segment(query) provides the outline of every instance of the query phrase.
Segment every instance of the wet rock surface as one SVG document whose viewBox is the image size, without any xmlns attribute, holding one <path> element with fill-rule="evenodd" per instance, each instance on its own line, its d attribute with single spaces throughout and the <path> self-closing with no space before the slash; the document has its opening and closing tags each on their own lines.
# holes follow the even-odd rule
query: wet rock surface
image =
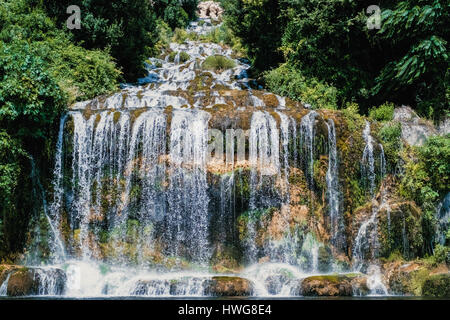
<svg viewBox="0 0 450 320">
<path fill-rule="evenodd" d="M 438 134 L 439 132 L 430 121 L 425 120 L 421 118 L 408 106 L 403 106 L 394 110 L 394 121 L 400 122 L 402 127 L 402 137 L 408 144 L 416 146 L 421 146 L 426 140 L 429 136 Z M 446 131 L 445 127 L 440 131 Z"/>
<path fill-rule="evenodd" d="M 23 267 L 11 270 L 7 286 L 7 296 L 21 296 L 44 295 L 61 295 L 65 293 L 67 277 L 65 273 L 62 269 L 52 268 L 33 268 Z"/>
<path fill-rule="evenodd" d="M 365 279 L 359 275 L 322 275 L 318 276 L 313 276 L 305 278 L 301 283 L 301 292 L 303 296 L 352 296 L 356 290 L 361 295 L 366 294 L 368 291 Z"/>
<path fill-rule="evenodd" d="M 243 278 L 237 277 L 214 277 L 210 280 L 207 280 L 204 285 L 204 292 L 206 296 L 226 297 L 227 296 L 251 296 L 254 291 L 253 284 L 248 280 Z"/>
</svg>

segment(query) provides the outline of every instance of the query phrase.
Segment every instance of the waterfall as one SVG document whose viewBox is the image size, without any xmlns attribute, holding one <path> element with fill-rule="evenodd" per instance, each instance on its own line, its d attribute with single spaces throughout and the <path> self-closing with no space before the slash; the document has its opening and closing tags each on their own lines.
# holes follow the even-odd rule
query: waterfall
<svg viewBox="0 0 450 320">
<path fill-rule="evenodd" d="M 450 192 L 448 192 L 442 201 L 437 205 L 436 212 L 435 216 L 437 221 L 436 229 L 435 242 L 445 246 L 446 238 L 450 224 Z"/>
<path fill-rule="evenodd" d="M 361 224 L 354 242 L 354 246 L 352 254 L 353 264 L 353 269 L 356 271 L 363 271 L 367 265 L 365 263 L 369 263 L 369 269 L 379 267 L 376 265 L 379 251 L 378 230 L 378 225 L 377 216 L 380 210 L 384 208 L 387 212 L 390 220 L 390 211 L 391 209 L 387 201 L 387 193 L 384 188 L 381 193 L 381 202 L 377 205 L 373 198 L 372 205 L 372 212 L 370 217 Z"/>
<path fill-rule="evenodd" d="M 378 208 L 374 207 L 372 209 L 372 213 L 369 219 L 363 222 L 359 229 L 356 237 L 354 243 L 353 255 L 354 263 L 354 270 L 358 271 L 362 271 L 363 265 L 366 260 L 367 253 L 370 253 L 369 259 L 371 260 L 375 259 L 378 246 L 377 224 L 377 220 Z"/>
<path fill-rule="evenodd" d="M 377 216 L 380 209 L 384 207 L 388 207 L 386 200 L 386 190 L 382 190 L 381 199 L 381 204 L 374 204 L 375 188 L 375 177 L 376 179 L 373 141 L 370 128 L 370 123 L 366 120 L 363 132 L 363 137 L 366 144 L 363 152 L 363 156 L 361 162 L 361 169 L 363 178 L 369 182 L 369 190 L 372 201 L 372 213 L 370 217 L 361 224 L 354 242 L 353 256 L 354 266 L 355 270 L 360 271 L 365 267 L 364 262 L 368 260 L 369 263 L 374 263 L 378 256 L 379 245 L 378 240 L 378 227 Z M 379 143 L 380 151 L 380 176 L 384 177 L 386 173 L 386 164 L 383 146 Z M 388 208 L 388 228 L 390 233 L 390 213 Z M 377 266 L 372 264 L 371 266 L 375 267 Z"/>
<path fill-rule="evenodd" d="M 249 142 L 249 162 L 251 167 L 250 184 L 250 198 L 247 228 L 247 236 L 246 243 L 247 257 L 250 262 L 256 262 L 258 254 L 255 241 L 256 239 L 256 231 L 257 209 L 270 207 L 270 200 L 264 189 L 266 186 L 268 176 L 272 176 L 279 173 L 279 136 L 275 119 L 267 112 L 256 111 L 252 114 Z"/>
<path fill-rule="evenodd" d="M 219 243 L 224 244 L 228 241 L 233 241 L 234 239 L 233 225 L 235 221 L 235 210 L 234 206 L 235 200 L 235 192 L 234 188 L 235 184 L 234 179 L 234 172 L 230 174 L 222 175 L 220 183 L 220 213 L 217 225 L 220 231 L 219 232 L 218 239 Z"/>
<path fill-rule="evenodd" d="M 290 139 L 289 132 L 289 126 L 291 123 L 291 118 L 280 112 L 276 112 L 280 117 L 281 122 L 280 123 L 280 129 L 282 141 L 281 146 L 282 144 L 283 164 L 282 162 L 284 176 L 282 188 L 283 198 L 283 203 L 289 204 L 289 193 L 289 179 L 288 181 L 289 175 L 289 143 Z"/>
<path fill-rule="evenodd" d="M 53 247 L 52 253 L 56 253 L 56 261 L 63 261 L 65 258 L 65 249 L 61 238 L 60 231 L 59 215 L 62 205 L 62 200 L 64 195 L 63 180 L 63 146 L 64 128 L 68 115 L 69 114 L 64 114 L 60 120 L 57 143 L 56 145 L 55 162 L 53 173 L 53 200 L 50 204 L 47 217 L 54 233 L 54 238 L 56 241 L 56 247 Z"/>
<path fill-rule="evenodd" d="M 50 244 L 50 251 L 52 262 L 60 262 L 64 260 L 65 254 L 63 242 L 62 242 L 58 223 L 52 218 L 50 216 L 44 189 L 40 181 L 38 172 L 37 171 L 34 159 L 35 158 L 31 157 L 31 176 L 34 186 L 34 198 L 42 200 L 42 207 L 43 213 L 46 219 L 51 231 Z"/>
<path fill-rule="evenodd" d="M 344 226 L 340 209 L 339 198 L 339 186 L 338 167 L 335 126 L 333 120 L 329 119 L 327 124 L 328 132 L 328 147 L 329 151 L 328 162 L 328 169 L 326 174 L 327 192 L 330 220 L 330 233 L 332 238 L 331 240 L 334 246 L 338 248 L 343 249 L 345 245 L 345 236 L 343 232 Z"/>
<path fill-rule="evenodd" d="M 367 273 L 368 275 L 367 282 L 367 286 L 370 291 L 370 295 L 374 296 L 378 296 L 382 295 L 384 296 L 388 295 L 388 291 L 382 280 L 382 276 L 381 274 L 380 267 L 375 265 L 371 265 L 368 269 Z"/>
<path fill-rule="evenodd" d="M 383 146 L 380 142 L 379 146 L 380 150 L 380 174 L 382 180 L 385 177 L 386 173 L 386 162 L 384 150 Z"/>
<path fill-rule="evenodd" d="M 347 251 L 342 193 L 339 183 L 339 163 L 335 122 L 331 119 L 324 121 L 327 111 L 308 111 L 299 121 L 292 101 L 260 90 L 251 90 L 247 72 L 249 65 L 233 58 L 231 49 L 215 44 L 189 40 L 184 43 L 170 43 L 170 52 L 176 52 L 175 58 L 150 58 L 147 64 L 148 76 L 138 80 L 138 85 L 124 84 L 121 92 L 74 105 L 60 120 L 52 180 L 53 197 L 48 208 L 44 200 L 44 213 L 52 231 L 50 235 L 54 267 L 58 269 L 60 283 L 50 269 L 36 270 L 40 295 L 51 295 L 61 291 L 61 275 L 67 276 L 65 295 L 72 297 L 94 297 L 145 296 L 149 297 L 204 296 L 209 294 L 205 287 L 211 285 L 212 277 L 246 277 L 258 296 L 291 296 L 300 294 L 302 278 L 329 271 L 333 253 Z M 378 256 L 377 215 L 384 201 L 379 206 L 375 206 L 358 231 L 352 252 L 354 270 L 368 272 L 368 284 L 372 294 L 387 294 L 375 263 Z M 382 144 L 377 148 L 367 121 L 363 134 L 365 146 L 361 162 L 362 176 L 373 199 L 378 169 L 381 177 L 386 175 L 386 161 Z M 222 72 L 211 72 L 200 69 L 203 61 L 210 55 L 222 55 L 234 60 L 236 67 Z M 314 166 L 324 150 L 328 153 L 328 165 L 322 194 L 322 184 L 315 186 Z M 45 197 L 33 164 L 36 198 Z M 214 141 L 222 147 L 214 150 L 214 161 L 210 161 L 209 143 Z M 0 295 L 6 294 L 9 275 L 0 287 Z M 324 220 L 315 217 L 326 209 Z M 213 130 L 226 136 L 210 136 Z M 241 264 L 252 264 L 240 272 Z M 204 32 L 198 25 L 195 32 Z"/>
<path fill-rule="evenodd" d="M 133 124 L 125 169 L 125 189 L 124 198 L 121 205 L 123 211 L 117 223 L 125 223 L 129 217 L 130 211 L 130 197 L 132 193 L 132 182 L 139 184 L 141 195 L 143 201 L 140 205 L 140 209 L 138 215 L 139 221 L 146 222 L 152 218 L 157 220 L 161 220 L 165 213 L 164 200 L 162 192 L 165 176 L 165 164 L 161 161 L 161 157 L 166 154 L 166 117 L 164 113 L 160 111 L 146 111 L 139 116 Z"/>
<path fill-rule="evenodd" d="M 0 286 L 0 297 L 5 296 L 7 296 L 7 289 L 9 281 L 11 274 L 12 273 L 9 273 L 6 278 Z"/>
<path fill-rule="evenodd" d="M 318 115 L 316 111 L 311 111 L 301 119 L 300 128 L 300 147 L 306 157 L 306 160 L 304 164 L 305 171 L 305 175 L 307 179 L 308 183 L 310 189 L 312 189 L 314 184 L 313 180 L 314 170 L 314 138 L 315 130 L 314 130 L 316 118 Z"/>
<path fill-rule="evenodd" d="M 72 222 L 72 230 L 79 229 L 79 242 L 82 254 L 84 258 L 89 258 L 91 254 L 88 242 L 88 225 L 90 218 L 91 192 L 92 174 L 93 169 L 91 165 L 92 153 L 92 143 L 94 132 L 94 117 L 92 116 L 86 121 L 81 113 L 73 113 L 72 118 L 74 123 L 72 169 L 73 174 L 72 179 L 72 191 L 74 195 L 73 208 L 71 220 Z"/>
<path fill-rule="evenodd" d="M 209 199 L 207 193 L 206 168 L 206 156 L 208 137 L 208 123 L 210 115 L 204 111 L 196 110 L 195 112 L 178 110 L 174 112 L 171 124 L 170 147 L 170 174 L 168 227 L 169 243 L 172 254 L 179 255 L 179 250 L 182 245 L 186 249 L 186 253 L 198 262 L 206 263 L 211 253 L 208 237 L 208 207 Z"/>
<path fill-rule="evenodd" d="M 373 139 L 371 135 L 370 123 L 367 120 L 365 123 L 365 127 L 363 131 L 363 138 L 366 144 L 364 148 L 363 155 L 361 162 L 361 166 L 362 176 L 368 183 L 369 192 L 372 198 L 374 196 L 375 188 L 375 177 L 376 177 L 375 173 L 374 156 Z"/>
</svg>

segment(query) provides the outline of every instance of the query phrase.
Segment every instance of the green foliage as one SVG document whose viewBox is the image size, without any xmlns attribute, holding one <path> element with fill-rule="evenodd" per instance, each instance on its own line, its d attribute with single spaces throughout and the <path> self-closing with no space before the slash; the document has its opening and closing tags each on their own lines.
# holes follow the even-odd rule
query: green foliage
<svg viewBox="0 0 450 320">
<path fill-rule="evenodd" d="M 281 44 L 281 38 L 284 20 L 279 18 L 281 10 L 280 1 L 264 0 L 251 1 L 233 0 L 224 0 L 223 4 L 226 16 L 225 23 L 230 27 L 234 34 L 242 39 L 243 43 L 249 54 L 255 68 L 263 71 L 269 69 L 282 60 L 282 56 L 278 49 Z"/>
<path fill-rule="evenodd" d="M 199 37 L 199 40 L 206 42 L 219 43 L 217 44 L 225 45 L 229 46 L 233 51 L 236 56 L 242 57 L 246 55 L 246 52 L 242 45 L 241 40 L 237 37 L 235 35 L 231 29 L 229 28 L 227 24 L 222 24 L 221 26 L 213 29 L 208 33 Z M 204 20 L 199 20 L 202 21 Z"/>
<path fill-rule="evenodd" d="M 10 131 L 21 137 L 27 136 L 36 137 L 44 137 L 45 126 L 52 123 L 65 106 L 66 98 L 64 94 L 60 89 L 57 83 L 57 79 L 52 77 L 45 62 L 41 56 L 34 54 L 34 48 L 26 42 L 16 42 L 10 45 L 0 44 L 0 120 L 2 127 L 10 128 Z"/>
<path fill-rule="evenodd" d="M 395 105 L 392 103 L 387 102 L 377 107 L 373 107 L 373 108 L 369 110 L 369 117 L 371 120 L 382 121 L 389 121 L 393 119 Z"/>
<path fill-rule="evenodd" d="M 333 87 L 327 85 L 319 81 L 315 78 L 307 78 L 298 71 L 285 64 L 265 74 L 265 80 L 267 88 L 274 93 L 310 104 L 315 109 L 337 109 L 337 90 Z"/>
<path fill-rule="evenodd" d="M 158 41 L 152 49 L 151 55 L 154 56 L 158 55 L 159 53 L 168 48 L 172 38 L 173 34 L 172 30 L 169 26 L 164 20 L 160 19 L 158 19 L 156 25 L 156 31 L 158 35 Z"/>
<path fill-rule="evenodd" d="M 149 0 L 124 0 L 112 2 L 101 0 L 50 0 L 43 2 L 50 17 L 56 18 L 58 27 L 64 28 L 66 32 L 70 32 L 77 43 L 88 49 L 110 49 L 110 53 L 121 67 L 126 81 L 134 81 L 145 73 L 143 63 L 150 54 L 152 47 L 157 43 L 156 16 Z M 68 30 L 65 25 L 68 17 L 66 10 L 69 5 L 79 5 L 82 14 L 81 23 L 81 29 Z"/>
<path fill-rule="evenodd" d="M 434 249 L 434 255 L 432 256 L 433 264 L 437 265 L 443 263 L 447 262 L 450 253 L 450 249 L 448 246 L 444 246 L 439 244 L 438 243 Z"/>
<path fill-rule="evenodd" d="M 449 191 L 450 179 L 450 135 L 448 134 L 444 136 L 433 136 L 428 139 L 424 146 L 419 149 L 420 157 L 423 162 L 427 172 L 430 182 L 435 190 L 442 196 Z"/>
<path fill-rule="evenodd" d="M 178 53 L 179 53 L 179 61 L 181 62 L 185 62 L 189 60 L 190 58 L 189 54 L 183 51 L 179 52 L 171 52 L 169 56 L 169 61 L 174 62 L 175 59 Z"/>
<path fill-rule="evenodd" d="M 220 55 L 214 55 L 206 58 L 202 64 L 202 69 L 207 70 L 211 70 L 217 72 L 221 72 L 228 69 L 234 68 L 236 65 L 234 61 L 224 56 Z"/>
<path fill-rule="evenodd" d="M 38 2 L 29 0 L 0 0 L 0 179 L 0 252 L 11 253 L 21 249 L 28 223 L 38 200 L 33 199 L 32 192 L 33 185 L 30 178 L 30 165 L 29 154 L 33 155 L 36 163 L 51 163 L 52 152 L 58 119 L 68 104 L 78 100 L 84 100 L 113 91 L 117 88 L 120 73 L 108 53 L 100 50 L 87 50 L 79 46 L 74 45 L 67 33 L 58 29 L 53 21 L 45 13 Z"/>
<path fill-rule="evenodd" d="M 383 89 L 385 95 L 399 95 L 403 97 L 407 94 L 412 94 L 420 114 L 430 116 L 429 106 L 435 111 L 430 114 L 439 117 L 448 109 L 448 95 L 446 87 L 448 83 L 448 65 L 447 42 L 449 27 L 448 21 L 449 17 L 449 8 L 445 1 L 435 0 L 417 0 L 413 1 L 402 1 L 396 4 L 394 8 L 382 11 L 383 26 L 377 36 L 377 41 L 383 45 L 386 51 L 390 53 L 390 58 L 380 72 L 376 80 L 377 84 L 371 91 L 375 94 L 380 94 Z"/>
<path fill-rule="evenodd" d="M 425 242 L 428 246 L 424 249 L 428 252 L 432 251 L 431 246 L 435 231 L 435 214 L 437 201 L 441 198 L 448 192 L 450 165 L 450 142 L 449 135 L 441 136 L 430 137 L 423 147 L 419 147 L 414 151 L 410 151 L 409 158 L 406 158 L 405 171 L 402 175 L 398 193 L 403 197 L 414 201 L 422 208 L 423 214 L 423 226 Z M 404 151 L 401 156 L 405 158 Z"/>
<path fill-rule="evenodd" d="M 235 34 L 240 37 L 257 69 L 261 71 L 269 70 L 282 61 L 307 78 L 316 79 L 337 89 L 337 104 L 343 106 L 348 102 L 357 102 L 361 107 L 361 111 L 365 113 L 370 106 L 377 105 L 389 100 L 397 104 L 408 104 L 413 106 L 421 115 L 438 118 L 448 113 L 450 92 L 447 41 L 450 26 L 448 4 L 443 0 L 382 1 L 379 5 L 382 9 L 382 30 L 370 30 L 366 28 L 367 17 L 364 10 L 373 2 L 367 1 L 315 0 L 278 0 L 274 1 L 262 0 L 255 1 L 225 0 L 226 22 Z"/>
<path fill-rule="evenodd" d="M 389 167 L 394 168 L 397 164 L 399 160 L 399 153 L 403 146 L 401 138 L 402 129 L 400 123 L 396 122 L 387 122 L 382 126 L 378 132 L 378 138 L 382 141 L 384 150 L 386 157 L 387 162 Z"/>
<path fill-rule="evenodd" d="M 360 116 L 359 111 L 359 105 L 355 103 L 347 103 L 346 108 L 342 110 L 342 114 L 343 114 L 346 120 L 347 124 L 347 126 L 350 132 L 354 132 L 359 130 L 363 127 L 364 123 L 364 119 Z"/>
<path fill-rule="evenodd" d="M 186 27 L 189 21 L 189 17 L 185 10 L 183 9 L 178 0 L 171 0 L 168 6 L 165 8 L 164 13 L 164 19 L 168 24 L 171 28 L 175 29 L 176 28 L 182 28 Z"/>
</svg>

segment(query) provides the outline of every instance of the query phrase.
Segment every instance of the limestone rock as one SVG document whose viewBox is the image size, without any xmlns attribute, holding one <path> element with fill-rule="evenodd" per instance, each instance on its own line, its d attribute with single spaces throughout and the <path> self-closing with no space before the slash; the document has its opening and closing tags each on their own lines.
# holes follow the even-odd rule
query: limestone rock
<svg viewBox="0 0 450 320">
<path fill-rule="evenodd" d="M 214 277 L 210 280 L 207 280 L 204 284 L 204 294 L 208 296 L 215 296 L 219 297 L 232 296 L 251 296 L 254 290 L 253 285 L 249 280 L 243 278 L 235 277 L 230 277 L 224 276 L 222 277 Z"/>
<path fill-rule="evenodd" d="M 329 275 L 313 276 L 303 279 L 301 286 L 301 292 L 303 296 L 353 296 L 354 292 L 356 292 L 361 295 L 367 294 L 368 291 L 365 279 L 360 274 L 350 275 Z"/>
<path fill-rule="evenodd" d="M 420 118 L 409 106 L 403 106 L 394 110 L 394 121 L 400 122 L 402 129 L 402 137 L 408 144 L 416 146 L 421 146 L 426 140 L 429 136 L 438 134 L 438 132 L 434 126 L 431 122 Z"/>
<path fill-rule="evenodd" d="M 61 295 L 65 293 L 67 277 L 65 273 L 62 269 L 52 268 L 29 268 L 23 267 L 12 272 L 9 279 L 7 289 L 7 296 L 19 296 L 42 295 Z"/>
<path fill-rule="evenodd" d="M 204 19 L 220 20 L 222 16 L 223 12 L 223 8 L 220 5 L 220 3 L 213 1 L 203 1 L 205 2 L 200 2 L 198 5 L 198 12 L 199 18 Z"/>
</svg>

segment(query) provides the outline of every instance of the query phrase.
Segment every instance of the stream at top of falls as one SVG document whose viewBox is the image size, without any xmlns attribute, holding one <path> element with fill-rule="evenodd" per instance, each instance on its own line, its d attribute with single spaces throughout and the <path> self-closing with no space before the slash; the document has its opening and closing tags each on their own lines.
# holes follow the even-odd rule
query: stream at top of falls
<svg viewBox="0 0 450 320">
<path fill-rule="evenodd" d="M 39 270 L 45 274 L 45 268 L 61 268 L 66 274 L 66 297 L 113 297 L 117 296 L 180 297 L 203 297 L 209 280 L 218 276 L 242 277 L 253 283 L 253 295 L 261 297 L 275 296 L 286 297 L 298 295 L 299 281 L 312 275 L 345 274 L 352 270 L 342 270 L 333 262 L 328 270 L 321 270 L 320 252 L 324 247 L 311 232 L 300 237 L 299 230 L 290 226 L 289 205 L 289 173 L 295 165 L 303 169 L 308 187 L 314 188 L 315 140 L 316 122 L 322 120 L 327 130 L 328 169 L 326 173 L 326 198 L 330 219 L 331 241 L 336 248 L 343 250 L 345 241 L 339 184 L 339 164 L 337 152 L 335 124 L 331 118 L 325 121 L 317 111 L 308 111 L 298 124 L 293 117 L 285 115 L 286 99 L 276 95 L 279 131 L 274 113 L 263 110 L 266 105 L 264 96 L 253 94 L 254 82 L 248 78 L 246 61 L 234 58 L 232 50 L 217 44 L 194 41 L 171 43 L 170 50 L 177 53 L 171 62 L 168 54 L 165 58 L 150 58 L 147 63 L 148 75 L 136 84 L 124 84 L 122 92 L 100 99 L 76 103 L 61 120 L 56 150 L 51 201 L 43 203 L 45 215 L 51 228 L 51 263 Z M 216 105 L 230 105 L 237 110 L 246 111 L 229 97 L 222 95 L 214 88 L 245 93 L 245 103 L 259 109 L 252 113 L 248 132 L 228 131 L 220 145 L 226 145 L 225 164 L 218 164 L 232 173 L 221 175 L 216 193 L 211 193 L 207 172 L 212 160 L 207 155 L 211 138 L 209 109 Z M 225 250 L 240 237 L 232 227 L 236 219 L 238 203 L 235 189 L 244 183 L 238 169 L 240 165 L 250 167 L 248 181 L 248 202 L 246 210 L 246 237 L 242 242 L 246 267 L 238 272 L 213 272 L 208 264 L 213 255 Z M 275 203 L 280 207 L 279 221 L 282 237 L 258 247 L 259 218 L 264 210 L 270 209 Z M 221 55 L 233 60 L 237 66 L 221 72 L 208 71 L 198 84 L 211 88 L 207 94 L 202 90 L 192 92 L 191 87 L 198 77 L 203 61 L 210 55 Z M 362 161 L 372 195 L 375 187 L 374 142 L 370 134 L 370 126 L 366 125 L 364 136 L 366 144 Z M 164 253 L 175 266 L 172 271 L 149 267 L 144 256 L 157 250 L 164 243 Z M 366 231 L 368 225 L 373 224 L 375 214 L 361 226 L 354 255 L 361 259 L 363 243 L 372 241 Z M 379 269 L 371 268 L 368 286 L 374 294 L 386 294 L 381 283 Z M 64 245 L 60 222 L 66 218 L 73 233 L 69 238 L 71 246 Z M 195 21 L 187 31 L 204 34 L 214 28 L 207 22 L 201 26 Z M 96 258 L 101 250 L 113 250 L 114 261 L 104 262 Z M 130 248 L 127 244 L 131 237 L 136 241 L 133 263 L 129 263 Z M 41 276 L 44 288 L 55 288 L 54 278 Z M 104 229 L 109 231 L 108 248 L 106 242 L 93 239 L 105 237 Z M 0 287 L 0 294 L 5 295 L 9 277 Z M 190 56 L 187 61 L 180 62 L 180 51 Z M 186 260 L 192 263 L 191 269 L 180 268 Z M 248 137 L 248 155 L 241 143 Z M 64 134 L 70 120 L 72 136 Z M 97 114 L 86 119 L 86 109 Z M 385 165 L 383 157 L 379 162 L 384 172 Z M 210 230 L 213 223 L 217 232 L 212 235 Z M 51 295 L 54 289 L 46 289 L 45 293 Z M 171 105 L 170 117 L 166 110 Z M 163 259 L 155 254 L 154 260 Z M 44 193 L 39 182 L 39 192 Z M 217 207 L 211 214 L 211 206 Z"/>
</svg>

